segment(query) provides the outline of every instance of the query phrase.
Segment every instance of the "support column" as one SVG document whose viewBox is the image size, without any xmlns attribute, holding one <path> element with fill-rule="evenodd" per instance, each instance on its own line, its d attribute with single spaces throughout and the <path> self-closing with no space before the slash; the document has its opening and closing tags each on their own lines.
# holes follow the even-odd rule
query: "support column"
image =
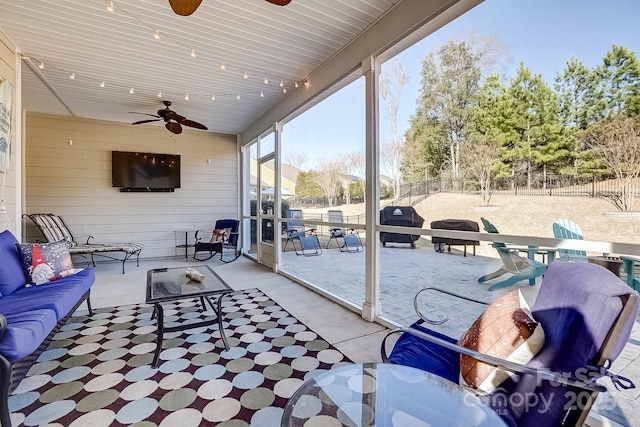
<svg viewBox="0 0 640 427">
<path fill-rule="evenodd" d="M 379 293 L 379 262 L 380 234 L 378 227 L 380 206 L 379 205 L 380 184 L 379 173 L 379 140 L 378 95 L 379 91 L 378 78 L 380 68 L 372 55 L 362 61 L 362 68 L 365 79 L 365 115 L 366 125 L 365 129 L 366 137 L 366 189 L 365 194 L 366 214 L 365 287 L 365 299 L 363 303 L 362 316 L 365 320 L 372 321 L 378 316 L 380 311 Z"/>
</svg>

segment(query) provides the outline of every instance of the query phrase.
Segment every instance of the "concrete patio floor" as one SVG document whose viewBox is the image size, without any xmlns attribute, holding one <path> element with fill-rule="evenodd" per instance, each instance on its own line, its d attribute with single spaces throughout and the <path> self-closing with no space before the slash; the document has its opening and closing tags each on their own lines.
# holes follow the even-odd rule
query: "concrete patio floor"
<svg viewBox="0 0 640 427">
<path fill-rule="evenodd" d="M 411 250 L 408 245 L 399 244 L 393 247 L 380 248 L 380 297 L 383 317 L 399 324 L 410 324 L 417 318 L 414 312 L 412 299 L 416 292 L 426 286 L 433 286 L 489 303 L 510 291 L 513 287 L 490 292 L 486 289 L 491 285 L 477 283 L 477 278 L 497 269 L 501 264 L 500 259 L 483 256 L 462 256 L 462 252 L 452 247 L 452 253 L 437 253 L 427 244 Z M 380 360 L 380 344 L 388 329 L 379 324 L 364 321 L 358 314 L 242 256 L 231 264 L 223 264 L 216 258 L 205 262 L 213 268 L 235 289 L 258 288 L 357 363 Z M 357 305 L 364 301 L 364 253 L 344 253 L 336 249 L 323 250 L 322 255 L 310 257 L 296 256 L 294 252 L 283 252 L 282 271 L 316 285 L 324 291 Z M 146 271 L 153 268 L 197 265 L 201 262 L 181 257 L 166 259 L 141 260 L 139 268 L 128 262 L 124 276 L 118 263 L 100 263 L 96 269 L 96 282 L 92 291 L 92 300 L 95 307 L 105 307 L 144 301 L 145 295 Z M 425 310 L 436 310 L 450 319 L 439 328 L 444 333 L 451 336 L 460 336 L 485 307 L 468 304 L 441 294 L 434 294 L 426 299 Z M 604 383 L 610 390 L 599 397 L 598 411 L 611 420 L 625 426 L 640 425 L 639 389 L 617 391 L 606 379 Z M 640 386 L 640 325 L 637 320 L 632 335 L 621 355 L 612 367 L 612 371 L 629 378 Z M 531 303 L 535 300 L 540 280 L 532 287 L 521 281 L 521 288 L 526 299 Z"/>
</svg>

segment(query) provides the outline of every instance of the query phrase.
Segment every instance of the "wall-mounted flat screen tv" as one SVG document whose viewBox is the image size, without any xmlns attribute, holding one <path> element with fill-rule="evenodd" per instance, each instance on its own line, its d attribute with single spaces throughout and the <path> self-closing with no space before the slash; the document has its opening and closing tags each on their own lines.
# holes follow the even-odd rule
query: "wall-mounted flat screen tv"
<svg viewBox="0 0 640 427">
<path fill-rule="evenodd" d="M 180 155 L 151 153 L 132 152 L 112 151 L 112 187 L 120 187 L 120 191 L 172 191 L 176 188 L 180 188 L 181 182 Z"/>
</svg>

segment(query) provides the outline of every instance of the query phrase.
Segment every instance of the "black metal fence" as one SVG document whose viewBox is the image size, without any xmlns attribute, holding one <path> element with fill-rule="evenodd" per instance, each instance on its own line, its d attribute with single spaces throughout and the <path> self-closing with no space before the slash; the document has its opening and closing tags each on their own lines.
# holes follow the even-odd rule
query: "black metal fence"
<svg viewBox="0 0 640 427">
<path fill-rule="evenodd" d="M 530 178 L 523 176 L 493 179 L 491 183 L 491 194 L 496 195 L 552 196 L 600 197 L 614 200 L 621 197 L 620 183 L 616 178 L 610 175 L 586 175 L 582 176 L 566 175 L 537 175 Z M 456 193 L 479 194 L 481 190 L 479 182 L 471 179 L 455 179 L 448 177 L 440 177 L 417 183 L 406 183 L 399 186 L 398 196 L 381 200 L 381 207 L 389 205 L 414 205 L 430 195 L 441 192 Z M 297 199 L 291 202 L 292 207 L 303 208 L 330 208 L 328 201 L 324 199 Z M 640 182 L 636 182 L 633 191 L 636 196 L 640 196 Z"/>
</svg>

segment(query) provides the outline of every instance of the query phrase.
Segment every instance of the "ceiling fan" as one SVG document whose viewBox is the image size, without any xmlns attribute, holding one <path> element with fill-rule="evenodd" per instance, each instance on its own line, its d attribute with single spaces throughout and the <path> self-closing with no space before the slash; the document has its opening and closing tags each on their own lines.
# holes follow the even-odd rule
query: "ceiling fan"
<svg viewBox="0 0 640 427">
<path fill-rule="evenodd" d="M 133 114 L 143 114 L 154 117 L 155 119 L 144 120 L 131 123 L 135 125 L 165 120 L 165 126 L 171 133 L 178 134 L 182 133 L 182 126 L 187 126 L 199 129 L 206 130 L 209 128 L 197 122 L 187 119 L 183 116 L 179 115 L 169 108 L 173 104 L 169 101 L 162 101 L 166 108 L 157 111 L 157 115 L 146 113 L 137 113 L 133 112 Z"/>
<path fill-rule="evenodd" d="M 188 16 L 192 14 L 199 6 L 202 0 L 169 0 L 171 7 L 176 14 L 183 16 Z M 289 4 L 291 0 L 265 0 L 273 4 L 281 6 L 285 6 Z"/>
</svg>

